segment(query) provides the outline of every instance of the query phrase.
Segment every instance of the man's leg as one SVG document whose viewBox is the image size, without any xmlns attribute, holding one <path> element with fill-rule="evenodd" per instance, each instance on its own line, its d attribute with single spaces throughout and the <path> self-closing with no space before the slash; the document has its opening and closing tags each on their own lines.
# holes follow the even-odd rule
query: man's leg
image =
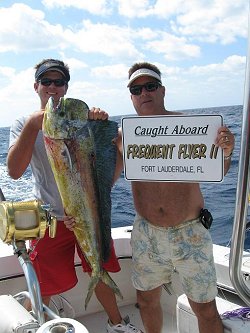
<svg viewBox="0 0 250 333">
<path fill-rule="evenodd" d="M 163 324 L 163 317 L 162 310 L 160 302 L 161 294 L 162 287 L 159 287 L 149 291 L 143 291 L 137 290 L 137 298 L 139 306 L 141 316 L 146 332 L 147 333 L 161 333 L 162 328 Z"/>
<path fill-rule="evenodd" d="M 111 288 L 102 282 L 99 282 L 96 287 L 95 290 L 96 296 L 99 301 L 102 305 L 109 318 L 109 321 L 107 327 L 107 332 L 115 332 L 138 333 L 144 333 L 139 329 L 137 329 L 134 325 L 130 323 L 129 317 L 127 316 L 123 319 L 118 308 L 118 307 L 115 294 Z"/>
<path fill-rule="evenodd" d="M 194 302 L 189 299 L 189 302 L 192 309 L 197 317 L 198 321 L 199 331 L 201 333 L 222 333 L 224 332 L 222 322 L 218 312 L 217 309 L 215 300 L 211 302 L 207 303 L 198 303 Z"/>
<path fill-rule="evenodd" d="M 49 305 L 51 297 L 49 296 L 45 297 L 42 297 L 42 300 L 43 304 L 44 304 L 49 307 Z"/>
<path fill-rule="evenodd" d="M 99 282 L 96 287 L 95 289 L 95 293 L 98 300 L 100 302 L 108 316 L 111 323 L 115 325 L 121 323 L 122 319 L 120 312 L 118 308 L 115 295 L 112 289 L 104 283 L 103 282 Z"/>
<path fill-rule="evenodd" d="M 32 311 L 32 308 L 30 299 L 26 299 L 23 305 L 26 310 L 28 311 Z M 49 305 L 51 297 L 49 296 L 45 296 L 47 297 L 42 297 L 42 300 L 43 304 L 49 307 Z M 45 312 L 44 317 L 45 315 L 45 320 L 47 321 L 49 319 L 47 314 Z"/>
</svg>

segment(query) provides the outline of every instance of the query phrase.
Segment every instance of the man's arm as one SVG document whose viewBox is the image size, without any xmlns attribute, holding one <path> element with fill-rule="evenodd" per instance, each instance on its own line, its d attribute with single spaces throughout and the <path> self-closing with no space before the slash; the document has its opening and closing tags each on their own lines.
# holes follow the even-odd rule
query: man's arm
<svg viewBox="0 0 250 333">
<path fill-rule="evenodd" d="M 119 128 L 118 133 L 118 137 L 116 138 L 114 143 L 116 144 L 117 149 L 116 166 L 114 175 L 113 180 L 113 184 L 118 180 L 120 176 L 123 169 L 123 159 L 122 142 L 122 135 L 121 128 Z"/>
<path fill-rule="evenodd" d="M 34 145 L 39 131 L 42 127 L 42 125 L 44 110 L 40 110 L 42 111 L 35 112 L 29 117 L 24 126 L 22 130 L 20 135 L 14 144 L 14 145 L 9 148 L 7 159 L 7 166 L 9 175 L 14 179 L 17 179 L 21 177 L 27 168 L 30 162 L 32 155 Z"/>
</svg>

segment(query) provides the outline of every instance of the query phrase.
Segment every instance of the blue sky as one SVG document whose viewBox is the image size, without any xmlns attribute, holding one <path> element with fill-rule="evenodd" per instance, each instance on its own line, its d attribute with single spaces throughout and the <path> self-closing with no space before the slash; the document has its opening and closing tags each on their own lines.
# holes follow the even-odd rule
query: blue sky
<svg viewBox="0 0 250 333">
<path fill-rule="evenodd" d="M 243 104 L 247 45 L 248 1 L 244 0 L 135 0 L 47 0 L 39 1 L 29 0 L 17 2 L 2 0 L 0 8 L 0 92 L 1 108 L 0 127 L 9 126 L 17 117 L 31 113 L 39 108 L 39 100 L 33 89 L 34 77 L 34 65 L 44 58 L 55 58 L 64 60 L 70 67 L 71 79 L 67 96 L 84 100 L 90 107 L 97 106 L 107 111 L 111 116 L 130 114 L 134 112 L 126 86 L 128 69 L 134 62 L 147 61 L 152 62 L 160 68 L 166 91 L 165 107 L 170 110 L 176 110 Z"/>
</svg>

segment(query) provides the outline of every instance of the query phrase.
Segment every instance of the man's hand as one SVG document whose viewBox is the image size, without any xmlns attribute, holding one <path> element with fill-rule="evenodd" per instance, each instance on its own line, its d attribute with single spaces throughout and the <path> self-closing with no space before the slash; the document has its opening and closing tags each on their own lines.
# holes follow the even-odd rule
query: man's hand
<svg viewBox="0 0 250 333">
<path fill-rule="evenodd" d="M 74 218 L 70 216 L 62 216 L 64 217 L 60 217 L 60 221 L 61 219 L 64 223 L 66 227 L 67 228 L 71 231 L 73 231 L 73 230 L 75 226 L 76 222 Z"/>
<path fill-rule="evenodd" d="M 28 121 L 29 126 L 34 130 L 36 130 L 38 131 L 42 129 L 43 120 L 44 114 L 45 109 L 40 109 L 40 110 L 33 113 L 31 115 Z"/>
<path fill-rule="evenodd" d="M 234 135 L 231 132 L 226 126 L 223 126 L 218 129 L 218 132 L 216 140 L 216 145 L 222 148 L 224 153 L 224 157 L 225 159 L 230 156 L 232 155 L 234 149 L 235 141 Z"/>
<path fill-rule="evenodd" d="M 92 107 L 89 112 L 88 117 L 89 120 L 107 120 L 109 116 L 107 112 L 104 111 L 99 108 Z"/>
</svg>

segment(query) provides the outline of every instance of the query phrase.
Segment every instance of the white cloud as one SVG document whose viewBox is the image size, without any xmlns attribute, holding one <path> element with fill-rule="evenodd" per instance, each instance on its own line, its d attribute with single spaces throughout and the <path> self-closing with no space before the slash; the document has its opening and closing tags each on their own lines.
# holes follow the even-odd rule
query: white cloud
<svg viewBox="0 0 250 333">
<path fill-rule="evenodd" d="M 194 75 L 197 76 L 203 76 L 207 77 L 208 80 L 209 78 L 210 77 L 216 77 L 216 75 L 220 76 L 221 77 L 226 75 L 227 76 L 237 75 L 238 76 L 242 76 L 245 70 L 246 58 L 241 56 L 233 55 L 224 60 L 222 63 L 213 64 L 209 64 L 204 66 L 193 66 L 188 70 L 188 74 Z"/>
<path fill-rule="evenodd" d="M 0 67 L 0 79 L 7 78 L 11 78 L 13 77 L 15 73 L 15 69 L 11 67 L 7 67 L 3 66 L 4 67 Z"/>
<path fill-rule="evenodd" d="M 177 60 L 190 58 L 194 57 L 196 58 L 200 56 L 200 49 L 197 45 L 189 43 L 185 37 L 177 37 L 168 33 L 160 33 L 159 31 L 158 37 L 159 35 L 159 40 L 154 40 L 147 42 L 145 48 L 149 50 L 154 50 L 155 53 L 163 54 L 165 59 L 170 60 Z"/>
<path fill-rule="evenodd" d="M 188 1 L 188 8 L 176 17 L 176 20 L 171 20 L 171 25 L 173 32 L 182 35 L 184 35 L 197 40 L 211 42 L 220 42 L 223 44 L 233 43 L 237 37 L 246 37 L 247 33 L 247 17 L 248 5 L 244 0 L 234 1 L 230 0 L 226 1 L 220 0 L 213 0 L 215 1 L 206 2 Z"/>
<path fill-rule="evenodd" d="M 173 1 L 157 0 L 153 5 L 151 1 L 142 0 L 135 1 L 131 0 L 129 1 L 117 0 L 120 15 L 133 19 L 147 17 L 162 19 L 165 26 L 170 25 L 172 32 L 178 35 L 183 35 L 196 40 L 214 43 L 216 41 L 226 44 L 234 42 L 237 37 L 247 37 L 247 14 L 249 4 L 244 0 L 209 0 L 177 0 Z"/>
<path fill-rule="evenodd" d="M 144 17 L 148 15 L 149 8 L 150 4 L 149 5 L 150 1 L 146 0 L 137 0 L 139 1 L 129 0 L 125 1 L 121 0 L 117 0 L 119 14 L 130 18 L 140 17 Z"/>
<path fill-rule="evenodd" d="M 136 48 L 133 44 L 132 35 L 132 31 L 127 28 L 120 27 L 117 25 L 109 25 L 105 23 L 100 23 L 94 24 L 89 20 L 84 20 L 82 23 L 83 27 L 77 31 L 73 31 L 67 30 L 64 35 L 66 40 L 73 45 L 78 48 L 79 51 L 86 53 L 99 53 L 111 57 L 135 57 L 140 55 Z"/>
<path fill-rule="evenodd" d="M 105 78 L 106 81 L 109 81 L 111 79 L 123 80 L 127 79 L 128 75 L 128 67 L 123 64 L 115 64 L 117 65 L 108 66 L 96 67 L 91 70 L 91 74 L 92 73 L 94 77 L 101 77 Z"/>
<path fill-rule="evenodd" d="M 214 7 L 217 2 L 213 1 L 213 6 L 206 8 L 200 5 L 191 11 L 191 5 L 183 5 L 186 12 L 169 22 L 174 33 L 169 32 L 166 26 L 161 30 L 151 27 L 136 27 L 103 23 L 94 23 L 89 20 L 85 20 L 74 29 L 58 24 L 51 24 L 45 19 L 45 15 L 42 11 L 32 9 L 26 5 L 20 4 L 15 4 L 8 8 L 0 8 L 0 21 L 4 23 L 0 27 L 0 52 L 12 51 L 17 52 L 27 52 L 35 50 L 49 50 L 66 51 L 73 47 L 78 52 L 100 54 L 118 59 L 132 58 L 137 59 L 145 59 L 144 51 L 149 50 L 154 53 L 164 55 L 165 59 L 170 60 L 182 59 L 186 57 L 200 57 L 200 47 L 194 43 L 195 40 L 213 42 L 220 41 L 225 44 L 233 42 L 237 36 L 245 37 L 247 16 L 244 12 L 244 20 L 242 14 L 243 6 L 237 6 L 234 13 L 231 7 Z M 137 5 L 147 9 L 151 8 L 148 1 L 139 1 Z M 167 10 L 172 13 L 176 7 L 167 5 Z M 157 1 L 155 7 L 163 5 L 162 1 Z M 60 4 L 55 1 L 50 5 Z M 135 7 L 130 2 L 131 8 Z M 102 5 L 108 4 L 104 1 Z"/>
<path fill-rule="evenodd" d="M 170 68 L 163 65 L 159 65 L 162 71 L 167 91 L 166 101 L 171 109 L 179 109 L 194 108 L 218 106 L 240 104 L 243 102 L 244 84 L 245 68 L 246 58 L 235 55 L 226 58 L 222 63 L 214 63 L 202 66 L 193 66 L 187 69 L 181 68 Z M 190 100 L 193 103 L 190 105 Z"/>
<path fill-rule="evenodd" d="M 85 10 L 92 14 L 101 15 L 105 15 L 109 14 L 111 9 L 109 5 L 113 1 L 103 0 L 93 0 L 95 1 L 81 0 L 43 0 L 42 2 L 44 6 L 50 9 L 53 9 L 57 7 L 62 8 L 66 8 L 73 7 L 78 9 Z"/>
<path fill-rule="evenodd" d="M 103 23 L 94 24 L 89 20 L 83 21 L 80 29 L 78 25 L 78 30 L 73 30 L 69 28 L 65 28 L 60 24 L 53 25 L 46 21 L 43 11 L 34 10 L 27 6 L 22 4 L 15 4 L 8 8 L 4 8 L 0 9 L 0 19 L 1 23 L 0 30 L 0 52 L 14 51 L 15 52 L 28 52 L 34 50 L 56 50 L 59 52 L 74 47 L 77 52 L 102 54 L 107 56 L 116 57 L 122 56 L 131 57 L 138 57 L 142 55 L 136 48 L 131 37 L 131 31 L 126 27 L 120 27 L 117 25 L 110 25 Z"/>
<path fill-rule="evenodd" d="M 78 59 L 74 58 L 66 58 L 66 57 L 63 53 L 61 57 L 61 58 L 66 60 L 64 61 L 69 65 L 70 71 L 77 71 L 83 69 L 83 68 L 87 68 L 89 66 L 86 63 Z"/>
<path fill-rule="evenodd" d="M 3 119 L 0 126 L 7 126 L 11 124 L 15 119 L 26 114 L 26 115 L 34 111 L 39 108 L 39 101 L 37 95 L 33 89 L 34 75 L 34 68 L 29 68 L 17 72 L 13 72 L 12 75 L 8 77 L 9 82 L 5 86 L 0 89 L 0 99 L 2 104 L 1 113 Z"/>
<path fill-rule="evenodd" d="M 29 2 L 30 7 L 19 2 L 7 8 L 0 7 L 0 56 L 2 63 L 0 69 L 0 97 L 3 107 L 1 111 L 1 127 L 4 119 L 10 124 L 15 117 L 34 111 L 39 102 L 36 94 L 33 90 L 34 69 L 30 67 L 43 58 L 52 57 L 60 58 L 69 64 L 72 78 L 69 89 L 70 97 L 81 98 L 89 104 L 99 106 L 116 115 L 134 113 L 126 86 L 128 66 L 137 61 L 152 61 L 161 69 L 167 90 L 167 103 L 171 109 L 178 109 L 240 103 L 245 76 L 245 60 L 243 46 L 247 36 L 247 17 L 248 5 L 245 0 L 168 0 L 126 0 L 87 1 L 46 0 Z M 192 66 L 198 57 L 201 65 Z M 210 49 L 210 43 L 216 44 Z"/>
<path fill-rule="evenodd" d="M 61 25 L 51 25 L 44 20 L 44 13 L 41 11 L 32 9 L 26 5 L 19 3 L 17 3 L 8 8 L 1 8 L 0 11 L 0 52 L 14 51 L 15 52 L 28 52 L 31 50 L 40 50 L 45 48 L 50 49 L 56 48 L 59 45 L 63 46 L 63 30 Z"/>
</svg>

